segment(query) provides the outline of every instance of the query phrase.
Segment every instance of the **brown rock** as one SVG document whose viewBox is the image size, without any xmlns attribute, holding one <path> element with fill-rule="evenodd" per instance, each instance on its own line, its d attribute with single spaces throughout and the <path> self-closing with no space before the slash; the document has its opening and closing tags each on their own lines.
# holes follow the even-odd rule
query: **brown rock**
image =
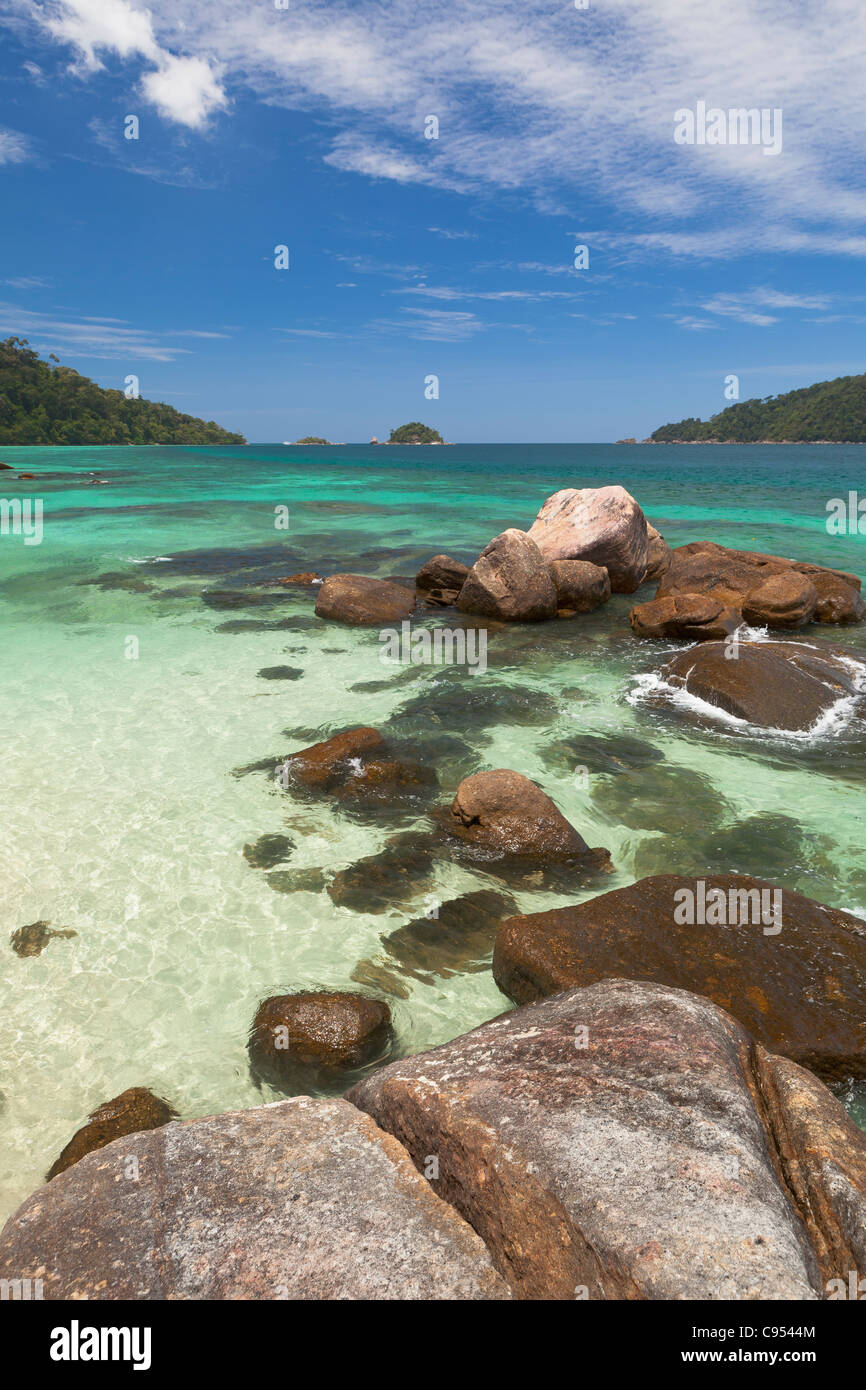
<svg viewBox="0 0 866 1390">
<path fill-rule="evenodd" d="M 176 1112 L 165 1102 L 145 1088 L 133 1087 L 100 1106 L 90 1116 L 87 1124 L 80 1128 L 64 1148 L 46 1176 L 46 1181 L 50 1181 L 81 1160 L 85 1155 L 102 1148 L 116 1139 L 163 1126 L 176 1117 Z"/>
<path fill-rule="evenodd" d="M 577 559 L 591 562 L 608 570 L 612 591 L 631 593 L 644 581 L 648 560 L 648 536 L 646 518 L 633 497 L 620 486 L 608 486 L 596 489 L 563 489 L 546 500 L 528 534 L 538 546 L 547 561 Z"/>
<path fill-rule="evenodd" d="M 510 918 L 500 927 L 494 952 L 493 976 L 503 992 L 520 1004 L 615 976 L 650 981 L 703 994 L 733 1014 L 761 1043 L 830 1079 L 866 1075 L 866 922 L 746 874 L 710 874 L 697 879 L 668 874 L 652 877 L 570 907 Z M 699 900 L 702 892 L 710 901 L 688 921 L 682 904 Z M 722 907 L 712 907 L 717 891 L 724 897 Z M 775 903 L 779 906 L 779 922 L 772 917 Z"/>
<path fill-rule="evenodd" d="M 648 544 L 648 553 L 647 568 L 642 582 L 647 583 L 659 580 L 669 567 L 673 553 L 672 549 L 655 527 L 647 522 Z"/>
<path fill-rule="evenodd" d="M 396 759 L 374 759 L 361 763 L 335 792 L 337 799 L 344 803 L 392 801 L 411 791 L 430 791 L 438 786 L 438 778 L 435 769 L 418 762 Z"/>
<path fill-rule="evenodd" d="M 556 592 L 547 565 L 538 548 L 526 533 L 512 528 L 495 537 L 482 552 L 463 583 L 457 603 L 462 611 L 505 621 L 538 621 L 555 616 L 557 607 Z"/>
<path fill-rule="evenodd" d="M 382 938 L 383 959 L 376 961 L 365 960 L 359 963 L 352 976 L 358 983 L 376 985 L 405 998 L 406 992 L 394 977 L 410 978 L 429 984 L 460 974 L 489 970 L 490 956 L 498 929 L 505 916 L 515 908 L 514 900 L 507 895 L 489 890 L 476 890 L 442 903 L 435 903 L 424 917 L 416 918 Z"/>
<path fill-rule="evenodd" d="M 0 1235 L 0 1278 L 42 1277 L 44 1300 L 361 1300 L 365 1301 L 499 1299 L 511 1296 L 480 1239 L 416 1170 L 404 1148 L 346 1101 L 300 1097 L 271 1105 L 168 1126 L 90 1155 L 70 1172 L 28 1198 Z M 125 1166 L 130 1152 L 139 1159 L 139 1180 L 130 1180 Z"/>
<path fill-rule="evenodd" d="M 40 919 L 36 922 L 19 928 L 11 934 L 10 943 L 14 952 L 21 957 L 37 956 L 44 950 L 50 940 L 55 938 L 64 939 L 77 937 L 77 932 L 71 929 L 51 929 L 49 921 Z"/>
<path fill-rule="evenodd" d="M 389 1007 L 382 1002 L 354 993 L 309 991 L 267 998 L 261 1003 L 255 1017 L 249 1041 L 249 1053 L 254 1073 L 280 1089 L 287 1085 L 295 1085 L 306 1076 L 314 1077 L 321 1071 L 345 1071 L 359 1067 L 382 1055 L 390 1040 L 391 1020 Z"/>
<path fill-rule="evenodd" d="M 327 578 L 319 589 L 315 609 L 317 616 L 354 625 L 384 626 L 398 624 L 412 616 L 416 603 L 414 591 L 392 582 L 353 574 L 336 574 Z"/>
<path fill-rule="evenodd" d="M 857 587 L 829 571 L 811 573 L 809 577 L 817 593 L 818 599 L 814 614 L 815 620 L 821 623 L 842 624 L 861 622 L 866 616 L 866 606 Z"/>
<path fill-rule="evenodd" d="M 362 760 L 364 756 L 384 749 L 385 741 L 378 731 L 369 727 L 361 727 L 345 731 L 288 757 L 284 765 L 291 780 L 307 788 L 323 791 L 327 791 L 344 782 L 351 773 L 350 760 Z"/>
<path fill-rule="evenodd" d="M 410 833 L 404 836 L 395 836 L 381 852 L 363 858 L 335 875 L 326 888 L 334 904 L 356 911 L 378 914 L 386 911 L 393 904 L 402 904 L 410 901 L 427 885 L 432 869 L 432 856 L 428 844 Z"/>
<path fill-rule="evenodd" d="M 678 654 L 662 668 L 662 677 L 675 687 L 680 687 L 707 703 L 754 725 L 785 730 L 807 730 L 842 697 L 860 697 L 851 669 L 831 647 L 822 646 L 820 650 L 800 643 L 754 643 L 739 641 L 728 657 L 728 643 L 707 642 Z"/>
<path fill-rule="evenodd" d="M 722 639 L 735 631 L 741 624 L 741 616 L 737 611 L 725 606 L 720 600 L 703 595 L 676 595 L 635 606 L 629 616 L 631 627 L 637 636 L 656 638 L 679 638 L 692 641 Z"/>
<path fill-rule="evenodd" d="M 792 571 L 771 576 L 763 580 L 745 596 L 742 605 L 742 613 L 748 623 L 773 628 L 791 628 L 803 626 L 813 617 L 818 601 L 817 590 L 807 577 Z"/>
<path fill-rule="evenodd" d="M 591 611 L 608 600 L 611 592 L 610 580 L 606 569 L 586 561 L 574 560 L 557 560 L 548 565 L 556 591 L 558 608 L 573 613 L 583 613 Z"/>
<path fill-rule="evenodd" d="M 418 589 L 424 591 L 438 591 L 459 592 L 469 573 L 469 567 L 444 554 L 438 554 L 425 563 L 417 573 L 415 582 Z"/>
<path fill-rule="evenodd" d="M 485 858 L 528 858 L 540 863 L 570 860 L 595 853 L 536 783 L 509 768 L 474 774 L 461 782 L 451 806 L 439 819 L 449 835 L 482 851 Z"/>
<path fill-rule="evenodd" d="M 863 1188 L 856 1166 L 866 1151 L 866 1139 L 847 1125 L 841 1106 L 828 1093 L 822 1096 L 829 1118 L 845 1133 L 844 1181 L 827 1197 L 821 1251 L 812 1240 L 816 1222 L 807 1218 L 785 1174 L 776 1124 L 786 1124 L 793 1110 L 789 1098 L 776 1121 L 762 1101 L 753 1040 L 742 1026 L 708 999 L 651 983 L 608 980 L 513 1011 L 442 1047 L 379 1069 L 349 1093 L 349 1097 L 404 1143 L 420 1167 L 430 1153 L 440 1160 L 435 1190 L 455 1205 L 484 1240 L 518 1297 L 536 1299 L 817 1300 L 838 1268 L 824 1250 L 847 1251 L 835 1232 L 858 1220 L 852 1190 L 862 1204 Z M 803 1186 L 811 1211 L 819 1189 Z"/>
</svg>

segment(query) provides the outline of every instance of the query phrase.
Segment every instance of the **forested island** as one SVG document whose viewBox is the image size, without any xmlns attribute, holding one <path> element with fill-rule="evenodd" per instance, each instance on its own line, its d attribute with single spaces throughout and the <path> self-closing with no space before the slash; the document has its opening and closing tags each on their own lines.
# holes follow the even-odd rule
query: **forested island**
<svg viewBox="0 0 866 1390">
<path fill-rule="evenodd" d="M 444 444 L 441 434 L 433 428 L 416 421 L 406 424 L 391 431 L 388 444 Z"/>
<path fill-rule="evenodd" d="M 706 421 L 691 417 L 656 429 L 648 442 L 791 442 L 827 442 L 866 443 L 866 374 L 842 377 L 778 395 L 752 399 L 732 405 Z"/>
<path fill-rule="evenodd" d="M 136 397 L 128 397 L 120 390 L 103 388 L 69 367 L 62 366 L 53 354 L 43 361 L 24 338 L 11 337 L 0 343 L 0 445 L 48 445 L 245 444 L 244 436 L 227 431 L 215 423 L 181 413 L 169 405 Z"/>
</svg>

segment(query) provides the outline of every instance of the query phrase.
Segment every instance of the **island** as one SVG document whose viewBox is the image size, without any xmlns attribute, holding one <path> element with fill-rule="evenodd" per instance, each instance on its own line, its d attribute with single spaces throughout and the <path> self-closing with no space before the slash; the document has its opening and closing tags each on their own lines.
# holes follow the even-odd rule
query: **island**
<svg viewBox="0 0 866 1390">
<path fill-rule="evenodd" d="M 12 337 L 0 342 L 0 445 L 130 445 L 175 444 L 179 445 L 246 444 L 243 435 L 227 431 L 214 422 L 181 413 L 169 405 L 127 395 L 122 390 L 102 388 L 92 380 L 61 364 L 53 353 L 43 361 L 24 338 Z"/>
<path fill-rule="evenodd" d="M 751 399 L 732 405 L 705 421 L 689 418 L 659 427 L 645 443 L 866 443 L 866 374 L 837 378 L 775 396 Z"/>
<path fill-rule="evenodd" d="M 305 436 L 295 441 L 295 446 L 307 446 L 311 445 L 322 446 L 330 446 L 332 442 L 324 438 L 315 436 Z"/>
<path fill-rule="evenodd" d="M 387 444 L 406 445 L 434 444 L 443 445 L 447 442 L 442 439 L 439 432 L 433 428 L 416 421 L 406 424 L 391 431 Z"/>
</svg>

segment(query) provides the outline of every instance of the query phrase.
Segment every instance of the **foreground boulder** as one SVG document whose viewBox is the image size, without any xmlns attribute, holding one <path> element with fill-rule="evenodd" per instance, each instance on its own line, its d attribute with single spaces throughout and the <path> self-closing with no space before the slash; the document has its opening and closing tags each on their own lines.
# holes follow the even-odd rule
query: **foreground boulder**
<svg viewBox="0 0 866 1390">
<path fill-rule="evenodd" d="M 327 791 L 345 781 L 352 771 L 350 764 L 379 753 L 385 748 L 385 740 L 378 731 L 370 727 L 358 727 L 340 733 L 289 756 L 284 763 L 287 778 L 305 788 L 320 791 Z"/>
<path fill-rule="evenodd" d="M 420 1167 L 431 1153 L 439 1156 L 439 1175 L 432 1185 L 478 1230 L 518 1297 L 539 1299 L 815 1299 L 823 1297 L 827 1281 L 857 1267 L 849 1259 L 863 1243 L 865 1138 L 815 1078 L 788 1062 L 778 1066 L 734 1019 L 705 998 L 653 984 L 609 979 L 507 1014 L 444 1047 L 388 1065 L 351 1090 L 348 1097 L 404 1143 Z M 767 1075 L 776 1080 L 772 1108 L 761 1101 Z M 819 1110 L 833 1124 L 822 1152 Z"/>
<path fill-rule="evenodd" d="M 648 522 L 647 526 L 648 538 L 648 552 L 647 567 L 643 582 L 647 583 L 659 580 L 669 567 L 673 551 L 658 530 Z"/>
<path fill-rule="evenodd" d="M 415 579 L 416 587 L 426 596 L 430 596 L 439 604 L 454 603 L 469 573 L 469 567 L 444 554 L 439 554 L 424 564 L 418 572 Z"/>
<path fill-rule="evenodd" d="M 638 637 L 677 638 L 693 641 L 718 640 L 730 635 L 742 624 L 740 615 L 717 599 L 702 595 L 678 595 L 651 601 L 634 607 L 629 616 L 631 628 Z"/>
<path fill-rule="evenodd" d="M 280 1089 L 317 1077 L 320 1072 L 351 1071 L 381 1056 L 391 1037 L 391 1014 L 386 1003 L 356 993 L 316 991 L 306 991 L 264 999 L 257 1011 L 249 1040 L 249 1052 L 254 1074 Z"/>
<path fill-rule="evenodd" d="M 586 561 L 574 560 L 560 560 L 551 562 L 549 569 L 556 590 L 559 615 L 590 612 L 610 599 L 611 589 L 610 580 L 606 569 Z"/>
<path fill-rule="evenodd" d="M 857 675 L 843 651 L 828 647 L 815 648 L 801 643 L 739 642 L 733 648 L 726 642 L 708 642 L 678 654 L 662 668 L 661 676 L 673 687 L 681 689 L 724 712 L 754 725 L 787 731 L 807 731 L 843 697 L 862 701 Z M 866 663 L 860 673 L 866 674 Z"/>
<path fill-rule="evenodd" d="M 620 486 L 608 486 L 596 489 L 562 489 L 546 500 L 527 535 L 537 544 L 547 562 L 571 559 L 585 560 L 608 569 L 612 592 L 633 592 L 644 581 L 649 557 L 648 529 L 645 516 L 634 498 Z"/>
<path fill-rule="evenodd" d="M 349 624 L 379 626 L 398 625 L 413 614 L 416 602 L 414 591 L 391 581 L 350 574 L 337 574 L 329 577 L 322 583 L 317 596 L 315 611 L 319 617 Z"/>
<path fill-rule="evenodd" d="M 510 918 L 502 924 L 495 945 L 493 973 L 500 990 L 520 1004 L 612 977 L 636 979 L 683 988 L 704 995 L 733 1014 L 765 1047 L 790 1057 L 829 1080 L 866 1076 L 866 921 L 744 874 L 711 875 L 694 878 L 662 874 L 568 907 Z"/>
<path fill-rule="evenodd" d="M 88 1122 L 76 1132 L 49 1170 L 46 1180 L 50 1181 L 93 1151 L 100 1149 L 118 1138 L 163 1126 L 176 1117 L 176 1112 L 165 1102 L 145 1088 L 133 1087 L 97 1108 L 90 1116 Z"/>
<path fill-rule="evenodd" d="M 712 542 L 702 541 L 678 547 L 672 551 L 670 564 L 662 576 L 656 598 L 687 594 L 703 594 L 717 598 L 730 607 L 742 612 L 745 601 L 767 580 L 777 576 L 804 577 L 815 589 L 817 596 L 812 612 L 819 622 L 857 622 L 866 615 L 866 609 L 860 596 L 860 580 L 856 575 L 807 563 L 761 553 L 729 549 Z M 799 605 L 807 609 L 811 598 L 808 590 L 800 589 Z M 795 611 L 798 604 L 789 599 Z"/>
<path fill-rule="evenodd" d="M 536 544 L 522 531 L 511 528 L 493 539 L 483 551 L 465 579 L 456 604 L 462 611 L 504 621 L 538 621 L 555 616 L 557 609 L 556 590 L 545 560 Z"/>
<path fill-rule="evenodd" d="M 793 571 L 769 576 L 748 592 L 743 601 L 742 608 L 743 616 L 751 624 L 773 628 L 794 628 L 802 626 L 809 622 L 815 613 L 818 601 L 818 593 L 815 587 L 805 575 Z"/>
<path fill-rule="evenodd" d="M 475 774 L 462 780 L 449 810 L 439 813 L 437 819 L 450 837 L 473 848 L 483 860 L 518 859 L 543 864 L 550 862 L 568 862 L 593 857 L 609 859 L 607 850 L 591 850 L 584 839 L 537 784 L 521 774 L 509 769 L 500 769 Z"/>
<path fill-rule="evenodd" d="M 510 1297 L 481 1240 L 416 1170 L 402 1146 L 346 1101 L 300 1097 L 269 1106 L 176 1124 L 109 1146 L 28 1199 L 0 1234 L 0 1278 L 41 1277 L 45 1300 L 388 1300 L 497 1299 Z M 128 1178 L 129 1156 L 138 1158 L 138 1180 Z"/>
</svg>

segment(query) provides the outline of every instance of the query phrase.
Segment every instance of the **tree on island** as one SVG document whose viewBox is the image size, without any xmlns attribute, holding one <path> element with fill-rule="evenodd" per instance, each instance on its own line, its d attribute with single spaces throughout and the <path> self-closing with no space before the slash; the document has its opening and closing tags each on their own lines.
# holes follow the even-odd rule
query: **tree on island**
<svg viewBox="0 0 866 1390">
<path fill-rule="evenodd" d="M 295 441 L 297 445 L 329 445 L 330 441 L 324 438 L 313 436 L 306 436 Z"/>
<path fill-rule="evenodd" d="M 391 431 L 389 444 L 420 444 L 445 443 L 438 431 L 421 423 L 416 421 L 404 425 Z"/>
<path fill-rule="evenodd" d="M 808 442 L 815 441 L 857 443 L 866 442 L 866 374 L 839 378 L 774 396 L 750 399 L 729 407 L 705 421 L 692 417 L 658 428 L 650 437 L 652 442 Z"/>
<path fill-rule="evenodd" d="M 42 361 L 25 339 L 11 337 L 0 343 L 0 445 L 40 445 L 245 444 L 244 436 L 224 430 L 219 425 L 180 412 L 166 404 L 126 396 L 121 390 L 103 388 L 70 368 L 62 366 L 52 353 L 49 361 Z"/>
</svg>

